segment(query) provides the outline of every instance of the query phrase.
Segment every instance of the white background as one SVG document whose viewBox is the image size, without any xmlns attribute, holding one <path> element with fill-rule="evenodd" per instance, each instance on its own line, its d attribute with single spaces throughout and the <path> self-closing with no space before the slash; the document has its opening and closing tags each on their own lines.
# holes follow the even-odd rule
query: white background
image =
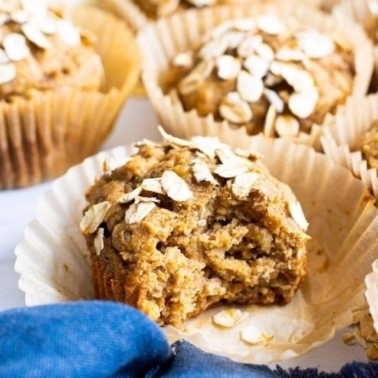
<svg viewBox="0 0 378 378">
<path fill-rule="evenodd" d="M 34 219 L 36 202 L 41 195 L 51 186 L 51 181 L 28 188 L 16 190 L 0 191 L 0 311 L 12 308 L 25 306 L 23 293 L 19 290 L 17 285 L 18 277 L 14 270 L 15 257 L 14 250 L 17 244 L 22 240 L 24 228 Z M 120 115 L 113 132 L 100 150 L 108 149 L 123 144 L 128 144 L 146 138 L 153 140 L 159 140 L 160 138 L 156 128 L 158 120 L 147 99 L 140 97 L 133 97 L 128 101 Z M 357 346 L 353 347 L 345 345 L 341 340 L 343 332 L 339 332 L 334 339 L 301 357 L 281 364 L 284 368 L 297 366 L 306 367 L 315 367 L 327 371 L 337 371 L 345 363 L 355 360 L 366 361 L 364 350 Z"/>
</svg>

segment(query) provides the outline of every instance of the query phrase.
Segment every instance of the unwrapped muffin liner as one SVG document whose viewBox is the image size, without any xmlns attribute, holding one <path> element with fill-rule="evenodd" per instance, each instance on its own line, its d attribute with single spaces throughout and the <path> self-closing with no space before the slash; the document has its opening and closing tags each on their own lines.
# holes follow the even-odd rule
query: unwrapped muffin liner
<svg viewBox="0 0 378 378">
<path fill-rule="evenodd" d="M 128 96 L 132 91 L 139 77 L 141 57 L 132 32 L 113 15 L 93 7 L 74 7 L 71 14 L 75 24 L 93 33 L 97 38 L 95 49 L 100 56 L 104 67 L 104 85 L 99 91 L 94 90 L 68 89 L 63 92 L 36 92 L 30 99 L 16 98 L 11 102 L 1 102 L 0 119 L 0 189 L 28 186 L 63 174 L 69 167 L 78 163 L 95 152 L 113 128 L 116 118 Z"/>
<path fill-rule="evenodd" d="M 284 19 L 295 17 L 305 25 L 312 27 L 345 41 L 351 46 L 355 56 L 354 62 L 356 71 L 352 91 L 352 95 L 363 95 L 367 92 L 373 68 L 373 55 L 372 44 L 360 26 L 351 22 L 348 26 L 315 9 L 296 2 L 288 2 L 283 6 L 278 3 L 264 4 L 255 1 L 247 6 L 222 7 L 210 8 L 199 11 L 187 11 L 159 21 L 144 28 L 139 34 L 138 40 L 143 50 L 144 58 L 142 73 L 142 79 L 151 102 L 159 117 L 162 124 L 170 134 L 185 138 L 196 135 L 216 136 L 232 145 L 247 146 L 250 138 L 243 126 L 239 127 L 231 126 L 227 121 L 217 122 L 211 114 L 206 117 L 199 117 L 195 110 L 186 112 L 180 101 L 163 92 L 161 85 L 162 76 L 167 73 L 170 62 L 177 53 L 189 50 L 201 37 L 207 31 L 222 22 L 231 19 L 256 16 L 265 13 L 274 14 Z M 314 124 L 308 133 L 301 132 L 293 141 L 312 146 L 320 150 L 320 137 L 322 133 L 322 126 Z"/>
<path fill-rule="evenodd" d="M 268 139 L 260 136 L 252 139 L 249 148 L 264 155 L 263 160 L 273 175 L 290 186 L 300 202 L 305 215 L 310 225 L 308 232 L 312 238 L 307 246 L 308 260 L 308 276 L 290 304 L 283 306 L 227 306 L 239 310 L 249 316 L 232 328 L 222 328 L 212 323 L 212 316 L 226 307 L 216 307 L 186 322 L 181 330 L 170 326 L 162 327 L 169 341 L 185 339 L 206 351 L 229 357 L 236 361 L 252 363 L 266 363 L 289 359 L 302 354 L 324 343 L 333 337 L 336 331 L 353 323 L 353 311 L 365 305 L 365 276 L 371 272 L 371 265 L 377 256 L 378 209 L 373 206 L 374 198 L 370 196 L 362 182 L 352 176 L 348 170 L 308 147 L 280 139 Z M 83 163 L 71 169 L 63 176 L 54 182 L 51 189 L 38 200 L 35 220 L 26 228 L 23 241 L 15 248 L 16 258 L 15 270 L 20 274 L 19 287 L 24 293 L 27 306 L 94 298 L 94 292 L 91 280 L 90 261 L 84 238 L 79 231 L 79 223 L 86 205 L 85 192 L 102 173 L 104 160 L 113 166 L 122 165 L 133 151 L 133 146 L 115 148 L 86 159 Z M 240 339 L 242 333 L 254 332 L 265 336 L 263 344 L 253 345 Z"/>
</svg>

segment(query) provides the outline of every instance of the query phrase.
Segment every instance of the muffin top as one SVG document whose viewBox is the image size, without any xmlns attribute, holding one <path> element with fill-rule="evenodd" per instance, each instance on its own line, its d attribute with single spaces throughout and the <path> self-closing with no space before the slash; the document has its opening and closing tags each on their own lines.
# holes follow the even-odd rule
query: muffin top
<svg viewBox="0 0 378 378">
<path fill-rule="evenodd" d="M 354 62 L 354 55 L 348 43 L 335 35 L 327 35 L 315 29 L 302 25 L 300 21 L 294 18 L 283 20 L 274 15 L 263 14 L 255 18 L 248 18 L 226 21 L 213 29 L 190 51 L 179 53 L 172 59 L 171 70 L 163 80 L 163 90 L 171 95 L 174 101 L 180 101 L 187 112 L 193 109 L 202 117 L 212 114 L 216 121 L 226 121 L 235 126 L 245 126 L 248 134 L 252 135 L 262 132 L 268 136 L 283 137 L 295 137 L 301 132 L 308 132 L 313 124 L 322 122 L 326 114 L 335 110 L 337 106 L 343 103 L 352 90 L 352 85 L 355 73 Z"/>
<path fill-rule="evenodd" d="M 61 6 L 51 6 L 48 1 L 36 0 L 15 0 L 0 3 L 0 96 L 7 101 L 13 96 L 31 96 L 34 90 L 42 91 L 47 90 L 61 91 L 68 87 L 87 90 L 100 88 L 103 78 L 103 70 L 101 60 L 93 48 L 94 38 L 91 33 L 80 29 L 74 25 L 68 16 L 65 8 Z"/>
</svg>

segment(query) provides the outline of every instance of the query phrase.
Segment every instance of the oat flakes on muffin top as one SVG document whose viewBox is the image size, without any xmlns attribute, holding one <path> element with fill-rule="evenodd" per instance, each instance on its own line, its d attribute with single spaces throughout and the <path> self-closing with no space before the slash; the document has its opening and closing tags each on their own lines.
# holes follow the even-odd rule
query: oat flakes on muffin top
<svg viewBox="0 0 378 378">
<path fill-rule="evenodd" d="M 64 7 L 60 5 L 51 5 L 48 1 L 38 0 L 13 0 L 0 3 L 0 97 L 7 100 L 14 96 L 31 96 L 34 90 L 53 90 L 57 92 L 63 91 L 65 87 L 98 90 L 102 84 L 103 76 L 103 70 L 101 60 L 93 48 L 94 38 L 92 34 L 73 25 Z"/>
<path fill-rule="evenodd" d="M 224 22 L 209 32 L 193 50 L 177 54 L 172 61 L 172 69 L 163 85 L 166 92 L 170 93 L 174 101 L 181 101 L 186 112 L 195 109 L 202 118 L 212 113 L 216 121 L 227 120 L 231 125 L 246 127 L 248 134 L 252 135 L 261 132 L 268 136 L 279 136 L 295 137 L 301 132 L 308 132 L 314 123 L 321 124 L 325 115 L 335 110 L 338 105 L 342 104 L 351 92 L 355 71 L 353 54 L 349 45 L 339 37 L 323 33 L 312 28 L 301 25 L 300 21 L 295 19 L 281 19 L 275 15 L 263 14 L 257 17 L 232 20 Z"/>
</svg>

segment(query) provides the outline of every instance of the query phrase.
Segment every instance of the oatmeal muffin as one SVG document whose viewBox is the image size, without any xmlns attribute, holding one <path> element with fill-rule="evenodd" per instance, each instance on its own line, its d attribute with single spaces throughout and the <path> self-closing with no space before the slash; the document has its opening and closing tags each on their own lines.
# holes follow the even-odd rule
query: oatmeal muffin
<svg viewBox="0 0 378 378">
<path fill-rule="evenodd" d="M 377 26 L 378 24 L 378 0 L 344 0 L 335 6 L 333 12 L 337 18 L 338 17 L 346 19 L 353 20 L 361 24 L 365 29 L 369 37 L 376 43 L 378 42 Z"/>
<path fill-rule="evenodd" d="M 163 132 L 165 141 L 159 145 L 147 141 L 137 144 L 138 150 L 123 166 L 106 173 L 89 188 L 86 195 L 88 203 L 80 227 L 85 237 L 91 256 L 93 280 L 97 298 L 126 302 L 144 312 L 152 319 L 162 325 L 169 324 L 179 327 L 187 319 L 201 313 L 211 306 L 222 303 L 245 304 L 284 304 L 289 302 L 305 277 L 307 260 L 305 245 L 309 238 L 306 232 L 308 224 L 298 201 L 289 187 L 272 177 L 257 155 L 249 151 L 232 149 L 214 138 L 196 137 L 188 141 L 172 137 Z"/>
<path fill-rule="evenodd" d="M 112 15 L 91 7 L 75 8 L 69 11 L 64 6 L 41 2 L 14 0 L 0 3 L 0 92 L 1 110 L 0 135 L 0 189 L 27 186 L 60 175 L 69 167 L 96 151 L 112 128 L 115 118 L 127 96 L 138 79 L 140 61 L 137 49 L 131 53 L 119 49 L 126 41 L 136 48 L 132 33 Z M 106 50 L 104 46 L 118 48 L 119 51 Z M 120 33 L 111 37 L 113 32 Z"/>
<path fill-rule="evenodd" d="M 161 123 L 170 133 L 187 138 L 192 135 L 205 134 L 209 136 L 219 136 L 222 141 L 243 145 L 246 136 L 262 133 L 269 137 L 284 137 L 311 145 L 319 142 L 319 135 L 314 135 L 314 125 L 319 129 L 327 114 L 332 114 L 352 94 L 366 94 L 372 72 L 373 58 L 372 44 L 362 30 L 353 23 L 346 31 L 342 24 L 326 14 L 298 6 L 293 8 L 289 2 L 288 7 L 266 6 L 220 8 L 207 11 L 188 12 L 165 19 L 155 26 L 151 25 L 141 32 L 139 40 L 146 56 L 142 76 L 148 94 L 161 119 Z M 193 23 L 192 34 L 188 37 L 184 33 L 170 37 L 168 31 L 178 24 L 186 25 Z M 160 58 L 152 61 L 151 49 Z"/>
<path fill-rule="evenodd" d="M 88 90 L 98 90 L 101 85 L 104 75 L 101 59 L 93 47 L 93 36 L 75 27 L 69 18 L 66 10 L 62 7 L 37 7 L 32 2 L 24 1 L 4 2 L 0 7 L 2 22 L 0 27 L 2 64 L 0 66 L 1 79 L 0 84 L 0 97 L 7 102 L 12 102 L 12 97 L 17 96 L 28 98 L 32 96 L 34 91 L 42 91 L 51 90 L 63 93 L 67 87 Z"/>
</svg>

